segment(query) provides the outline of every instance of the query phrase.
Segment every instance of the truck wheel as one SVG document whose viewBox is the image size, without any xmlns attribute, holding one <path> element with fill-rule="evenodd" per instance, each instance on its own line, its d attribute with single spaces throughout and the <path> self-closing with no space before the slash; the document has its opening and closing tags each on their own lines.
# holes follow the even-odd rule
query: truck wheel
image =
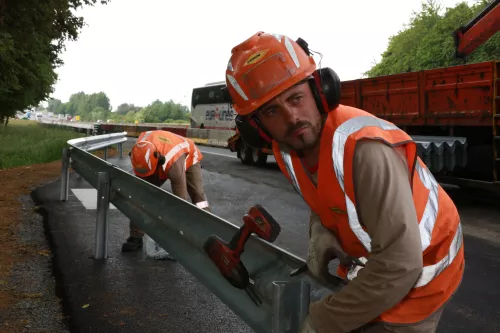
<svg viewBox="0 0 500 333">
<path fill-rule="evenodd" d="M 254 161 L 253 156 L 254 158 L 253 150 L 252 148 L 246 145 L 244 141 L 241 141 L 239 147 L 239 153 L 240 159 L 243 164 L 250 165 L 254 164 Z"/>
<path fill-rule="evenodd" d="M 266 166 L 267 160 L 268 155 L 265 153 L 261 151 L 257 156 L 255 164 L 260 167 Z"/>
</svg>

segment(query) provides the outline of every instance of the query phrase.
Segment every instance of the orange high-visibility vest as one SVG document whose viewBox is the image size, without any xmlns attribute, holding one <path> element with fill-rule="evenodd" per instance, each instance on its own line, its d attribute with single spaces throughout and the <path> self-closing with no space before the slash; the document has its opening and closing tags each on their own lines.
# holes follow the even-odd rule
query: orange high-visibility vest
<svg viewBox="0 0 500 333">
<path fill-rule="evenodd" d="M 187 138 L 168 131 L 160 130 L 156 130 L 152 131 L 142 132 L 137 141 L 150 141 L 155 145 L 159 153 L 165 156 L 165 161 L 160 171 L 160 179 L 167 179 L 169 169 L 182 155 L 186 155 L 184 169 L 186 170 L 193 165 L 201 161 L 203 158 L 202 154 L 193 141 Z"/>
<path fill-rule="evenodd" d="M 360 224 L 357 213 L 353 182 L 353 159 L 357 140 L 365 139 L 379 140 L 393 147 L 402 147 L 406 153 L 414 202 L 418 218 L 423 254 L 423 271 L 413 288 L 399 304 L 381 314 L 375 321 L 382 321 L 390 323 L 414 323 L 424 319 L 446 302 L 460 285 L 464 269 L 464 252 L 462 232 L 459 214 L 452 200 L 437 182 L 424 163 L 418 158 L 416 145 L 410 136 L 393 124 L 356 108 L 341 105 L 328 115 L 321 138 L 317 188 L 309 177 L 296 154 L 273 142 L 273 151 L 280 168 L 296 190 L 303 198 L 313 211 L 319 215 L 322 224 L 336 235 L 343 249 L 348 255 L 370 261 L 371 239 L 364 226 Z M 345 279 L 352 279 L 346 267 L 339 265 L 338 274 Z"/>
</svg>

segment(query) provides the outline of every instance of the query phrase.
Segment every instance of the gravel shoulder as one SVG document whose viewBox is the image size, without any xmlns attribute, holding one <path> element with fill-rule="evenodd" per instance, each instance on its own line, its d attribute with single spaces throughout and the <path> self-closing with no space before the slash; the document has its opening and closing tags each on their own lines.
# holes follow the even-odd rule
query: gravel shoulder
<svg viewBox="0 0 500 333">
<path fill-rule="evenodd" d="M 52 332 L 56 333 L 69 332 L 66 327 L 60 299 L 57 295 L 56 284 L 52 272 L 52 261 L 50 247 L 44 233 L 44 220 L 30 194 L 34 188 L 45 185 L 57 179 L 60 174 L 61 168 L 60 160 L 52 163 L 0 170 L 0 176 L 2 180 L 0 199 L 0 331 L 4 333 L 17 332 Z"/>
<path fill-rule="evenodd" d="M 60 178 L 61 170 L 61 160 L 49 163 L 38 164 L 0 170 L 0 322 L 0 333 L 12 333 L 29 332 L 64 333 L 69 332 L 66 317 L 63 311 L 61 288 L 56 280 L 57 274 L 53 266 L 51 245 L 46 235 L 44 222 L 44 211 L 38 207 L 32 197 L 32 193 L 35 189 L 52 183 Z M 109 156 L 114 156 L 117 151 L 113 149 L 109 151 Z M 96 156 L 102 156 L 102 152 L 97 152 Z"/>
</svg>

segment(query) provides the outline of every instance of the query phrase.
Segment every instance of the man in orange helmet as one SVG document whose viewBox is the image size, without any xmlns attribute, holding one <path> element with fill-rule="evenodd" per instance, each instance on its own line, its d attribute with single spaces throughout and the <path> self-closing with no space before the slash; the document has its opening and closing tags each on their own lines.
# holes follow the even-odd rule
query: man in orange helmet
<svg viewBox="0 0 500 333">
<path fill-rule="evenodd" d="M 160 130 L 154 130 L 141 133 L 129 154 L 134 174 L 139 177 L 159 187 L 163 185 L 167 179 L 170 179 L 173 194 L 185 200 L 191 199 L 193 203 L 200 208 L 205 210 L 210 211 L 209 205 L 204 192 L 203 182 L 200 162 L 203 157 L 200 151 L 192 140 L 168 131 Z M 140 250 L 143 246 L 143 231 L 136 227 L 132 221 L 130 221 L 130 234 L 127 240 L 122 246 L 122 252 L 130 252 Z"/>
<path fill-rule="evenodd" d="M 233 48 L 226 72 L 226 84 L 237 114 L 236 122 L 242 137 L 250 146 L 261 147 L 272 143 L 274 155 L 282 172 L 311 209 L 307 265 L 312 275 L 325 282 L 332 279 L 327 267 L 330 260 L 339 258 L 337 274 L 348 283 L 342 290 L 310 304 L 308 317 L 302 325 L 302 332 L 435 332 L 444 307 L 460 285 L 464 269 L 464 250 L 460 218 L 455 205 L 417 155 L 417 147 L 412 138 L 393 124 L 359 109 L 340 104 L 340 80 L 331 68 L 318 69 L 306 42 L 300 38 L 295 42 L 286 36 L 259 32 Z"/>
</svg>

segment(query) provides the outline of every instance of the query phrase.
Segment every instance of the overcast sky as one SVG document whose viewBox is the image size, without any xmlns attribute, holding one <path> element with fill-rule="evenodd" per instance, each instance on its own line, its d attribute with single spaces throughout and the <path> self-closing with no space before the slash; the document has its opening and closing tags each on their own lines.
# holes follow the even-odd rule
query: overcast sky
<svg viewBox="0 0 500 333">
<path fill-rule="evenodd" d="M 310 48 L 323 54 L 322 67 L 330 67 L 336 70 L 342 80 L 357 79 L 375 62 L 380 60 L 380 54 L 386 49 L 389 37 L 398 32 L 409 19 L 412 10 L 420 10 L 421 0 L 359 0 L 355 1 L 323 0 L 295 1 L 291 0 L 247 1 L 243 2 L 221 0 L 201 1 L 183 1 L 151 0 L 112 0 L 109 4 L 86 8 L 80 11 L 88 25 L 84 27 L 78 41 L 67 44 L 67 50 L 61 55 L 65 64 L 57 70 L 59 78 L 52 96 L 66 102 L 72 93 L 82 91 L 89 93 L 104 91 L 110 99 L 113 109 L 125 102 L 145 106 L 157 99 L 164 101 L 171 99 L 189 106 L 192 88 L 211 82 L 224 80 L 225 70 L 232 48 L 258 31 L 283 34 L 295 40 L 300 36 L 308 42 Z M 459 0 L 441 0 L 442 6 L 454 6 Z"/>
</svg>

